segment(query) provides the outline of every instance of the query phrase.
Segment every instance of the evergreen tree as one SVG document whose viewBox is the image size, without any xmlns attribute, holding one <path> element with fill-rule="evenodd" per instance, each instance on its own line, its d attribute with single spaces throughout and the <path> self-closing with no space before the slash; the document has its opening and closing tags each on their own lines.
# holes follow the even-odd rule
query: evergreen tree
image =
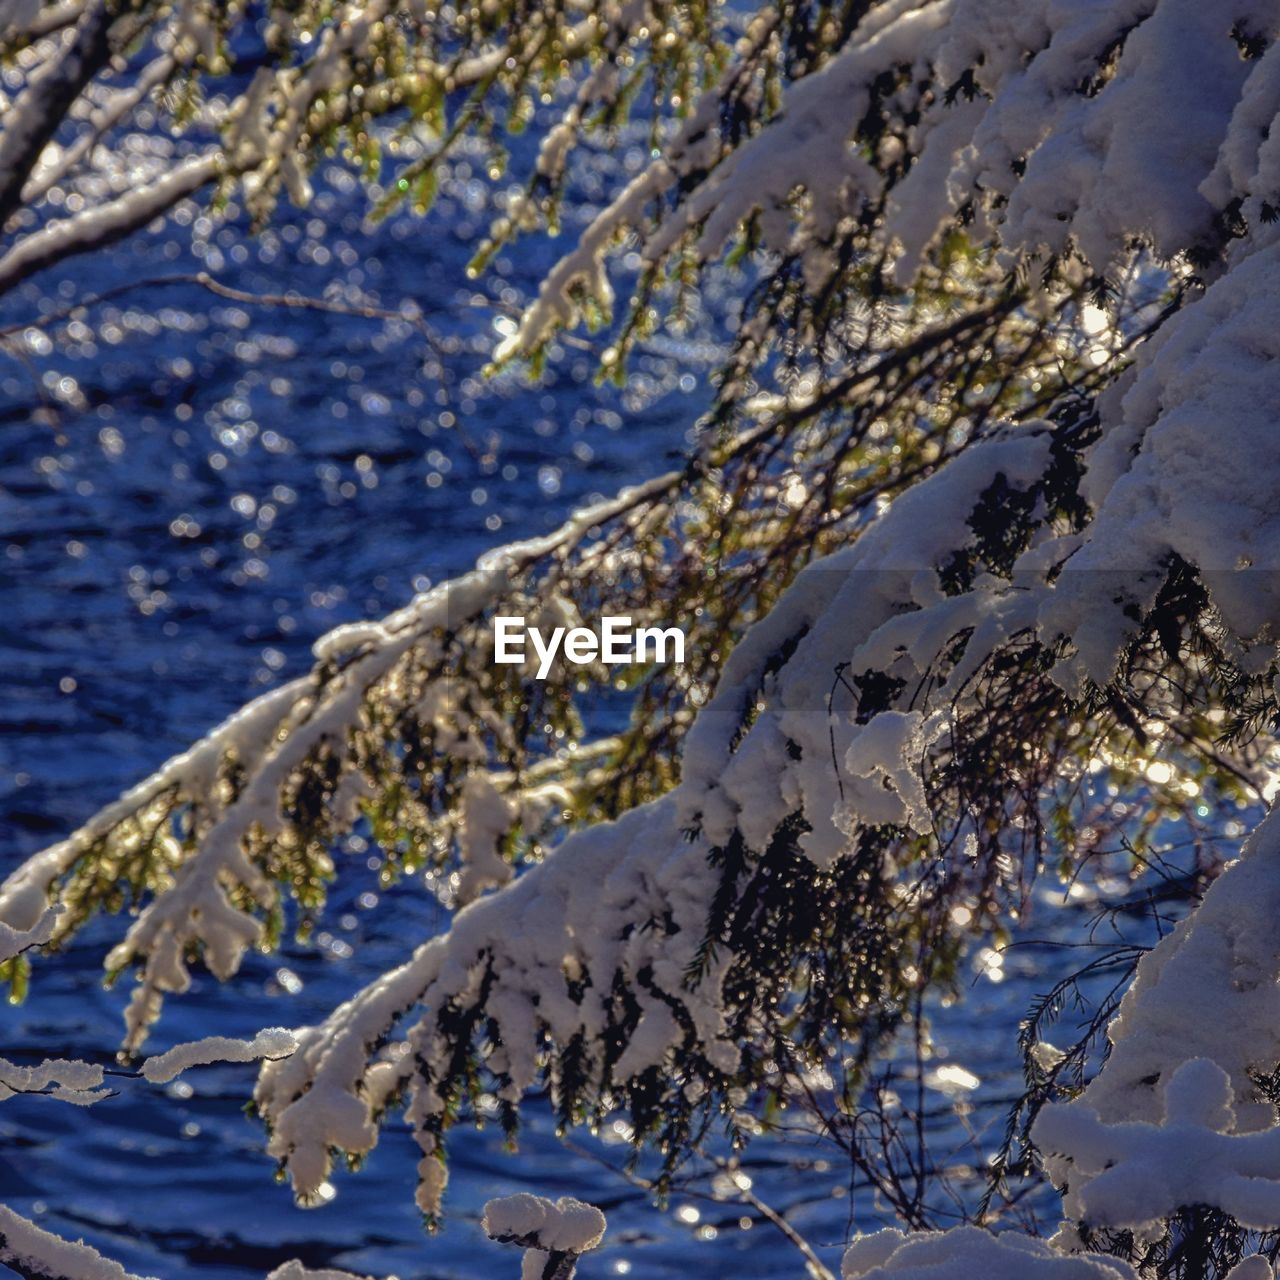
<svg viewBox="0 0 1280 1280">
<path fill-rule="evenodd" d="M 712 407 L 681 466 L 572 516 L 555 535 L 491 551 L 473 570 L 382 620 L 340 627 L 317 642 L 313 672 L 264 695 L 72 834 L 14 871 L 0 890 L 10 981 L 25 991 L 32 945 L 53 952 L 99 911 L 133 912 L 105 967 L 134 981 L 123 1049 L 132 1057 L 195 963 L 231 981 L 245 954 L 321 908 L 339 840 L 360 823 L 394 875 L 420 875 L 453 922 L 261 1069 L 254 1105 L 299 1197 L 314 1197 L 338 1155 L 358 1162 L 391 1112 L 404 1109 L 422 1153 L 417 1201 L 429 1221 L 442 1210 L 449 1129 L 492 1103 L 513 1135 L 529 1093 L 547 1086 L 565 1130 L 625 1117 L 636 1147 L 662 1154 L 659 1195 L 717 1128 L 739 1149 L 789 1107 L 805 1110 L 913 1232 L 941 1226 L 925 1161 L 876 1092 L 877 1066 L 904 1043 L 927 1055 L 926 998 L 962 998 L 960 958 L 1008 939 L 1032 877 L 1120 866 L 1100 889 L 1118 909 L 1145 890 L 1169 820 L 1210 833 L 1191 873 L 1160 877 L 1178 926 L 1153 949 L 1121 957 L 1135 982 L 1066 1050 L 1044 1035 L 1066 990 L 1054 991 L 1024 1027 L 1027 1083 L 977 1217 L 990 1226 L 1038 1161 L 1063 1193 L 1067 1224 L 1048 1242 L 959 1228 L 943 1236 L 885 1233 L 852 1244 L 845 1276 L 1269 1277 L 1280 1243 L 1273 820 L 1205 894 L 1232 849 L 1226 819 L 1272 796 L 1280 591 L 1273 406 L 1280 402 L 1280 133 L 1280 5 L 1272 1 L 900 0 L 737 9 L 690 2 L 438 5 L 417 0 L 247 5 L 184 0 L 13 0 L 0 6 L 7 105 L 0 123 L 0 292 L 73 254 L 101 249 L 196 195 L 269 224 L 281 200 L 306 203 L 312 166 L 337 155 L 365 179 L 375 214 L 407 201 L 428 217 L 438 175 L 459 145 L 483 142 L 491 182 L 505 175 L 511 135 L 535 130 L 534 158 L 476 256 L 476 272 L 512 237 L 558 227 L 575 149 L 601 145 L 629 112 L 650 122 L 652 154 L 569 247 L 494 355 L 537 376 L 567 326 L 607 332 L 602 374 L 622 378 L 637 341 L 680 316 L 709 265 L 727 256 L 741 265 L 742 309 Z M 588 706 L 616 671 L 495 664 L 495 617 L 519 614 L 548 627 L 606 614 L 688 622 L 686 665 L 647 667 L 629 680 L 630 726 L 593 737 Z M 111 140 L 143 120 L 180 140 L 144 174 L 111 169 Z M 495 1211 L 494 1233 L 571 1272 L 578 1253 Z M 613 257 L 624 246 L 643 263 L 629 305 L 614 312 Z"/>
</svg>

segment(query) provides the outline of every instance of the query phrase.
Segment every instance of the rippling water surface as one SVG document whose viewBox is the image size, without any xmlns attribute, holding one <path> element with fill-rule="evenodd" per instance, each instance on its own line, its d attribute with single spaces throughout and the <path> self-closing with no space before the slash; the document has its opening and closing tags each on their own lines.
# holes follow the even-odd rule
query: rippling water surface
<svg viewBox="0 0 1280 1280">
<path fill-rule="evenodd" d="M 333 171 L 313 210 L 290 213 L 256 241 L 193 210 L 183 222 L 50 272 L 0 305 L 0 326 L 26 325 L 89 293 L 112 294 L 76 324 L 20 329 L 0 356 L 0 822 L 4 869 L 76 825 L 261 689 L 307 669 L 310 642 L 334 624 L 387 611 L 497 543 L 554 528 L 574 506 L 669 466 L 705 403 L 734 282 L 716 277 L 692 332 L 638 354 L 625 390 L 594 386 L 594 353 L 567 343 L 543 386 L 478 378 L 504 317 L 535 285 L 555 246 L 532 244 L 502 256 L 486 280 L 469 283 L 463 267 L 487 220 L 485 188 L 461 166 L 428 223 L 401 216 L 370 229 L 347 176 Z M 437 1238 L 424 1238 L 412 1200 L 414 1147 L 394 1122 L 361 1174 L 336 1176 L 329 1204 L 299 1210 L 261 1152 L 262 1130 L 240 1110 L 253 1080 L 248 1067 L 208 1068 L 161 1091 L 121 1077 L 118 1095 L 87 1112 L 39 1099 L 13 1099 L 0 1108 L 0 1198 L 56 1231 L 88 1239 L 135 1271 L 183 1280 L 256 1276 L 289 1257 L 404 1277 L 515 1277 L 517 1256 L 484 1242 L 477 1223 L 484 1199 L 523 1188 L 592 1199 L 610 1215 L 608 1245 L 581 1265 L 581 1275 L 765 1277 L 802 1272 L 795 1249 L 747 1207 L 680 1194 L 662 1211 L 600 1161 L 621 1164 L 624 1147 L 584 1139 L 567 1151 L 535 1107 L 516 1157 L 505 1156 L 498 1132 L 456 1132 L 446 1226 Z M 252 960 L 229 989 L 201 976 L 188 997 L 172 1000 L 151 1045 L 314 1021 L 440 926 L 430 897 L 410 882 L 382 894 L 364 853 L 347 861 L 314 945 Z M 4 1014 L 2 1048 L 15 1056 L 111 1054 L 126 991 L 104 992 L 98 965 L 107 928 L 96 925 L 64 955 L 38 967 L 31 999 Z M 977 982 L 961 1013 L 939 1014 L 939 1036 L 955 1070 L 933 1079 L 939 1106 L 958 1093 L 994 1099 L 1014 1087 L 1013 1029 L 1031 993 L 1046 984 L 1032 952 Z M 762 1140 L 746 1160 L 756 1185 L 835 1264 L 851 1226 L 875 1227 L 880 1210 L 868 1196 L 848 1197 L 848 1177 L 828 1147 Z M 413 304 L 428 326 L 229 301 L 174 278 L 202 269 L 255 294 L 291 291 L 394 310 Z M 637 149 L 599 156 L 583 181 L 586 199 L 639 160 Z M 938 1134 L 941 1155 L 981 1162 L 952 1120 Z"/>
</svg>

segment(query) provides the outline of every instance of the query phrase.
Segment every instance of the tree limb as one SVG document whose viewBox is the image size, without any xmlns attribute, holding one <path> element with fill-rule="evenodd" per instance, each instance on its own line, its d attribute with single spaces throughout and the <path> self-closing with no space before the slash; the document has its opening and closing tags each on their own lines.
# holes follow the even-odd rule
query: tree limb
<svg viewBox="0 0 1280 1280">
<path fill-rule="evenodd" d="M 96 0 L 78 21 L 75 36 L 59 56 L 33 75 L 26 90 L 6 115 L 5 126 L 0 136 L 0 228 L 22 203 L 22 190 L 43 149 L 57 131 L 73 102 L 109 59 L 111 52 L 110 32 L 116 17 L 106 0 Z"/>
<path fill-rule="evenodd" d="M 216 151 L 189 158 L 175 169 L 143 187 L 128 192 L 106 205 L 49 224 L 21 240 L 0 258 L 0 296 L 38 271 L 64 258 L 97 249 L 115 242 L 141 228 L 217 178 L 222 166 L 222 155 Z"/>
</svg>

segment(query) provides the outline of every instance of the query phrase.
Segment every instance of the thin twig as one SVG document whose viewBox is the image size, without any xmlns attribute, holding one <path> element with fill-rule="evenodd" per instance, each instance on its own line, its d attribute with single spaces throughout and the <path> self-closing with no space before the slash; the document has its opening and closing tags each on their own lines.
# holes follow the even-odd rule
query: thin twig
<svg viewBox="0 0 1280 1280">
<path fill-rule="evenodd" d="M 276 306 L 325 312 L 372 319 L 394 320 L 412 324 L 425 331 L 425 322 L 421 314 L 402 310 L 392 310 L 364 304 L 352 304 L 290 292 L 282 294 L 259 294 L 235 288 L 219 281 L 205 271 L 189 273 L 174 273 L 141 280 L 130 281 L 82 299 L 41 317 L 12 324 L 0 329 L 0 338 L 29 329 L 45 329 L 61 321 L 75 316 L 133 290 L 180 285 L 196 285 L 226 299 L 250 305 Z"/>
<path fill-rule="evenodd" d="M 752 1190 L 749 1184 L 744 1185 L 741 1176 L 741 1171 L 722 1157 L 709 1155 L 700 1148 L 694 1148 L 695 1152 L 703 1158 L 708 1160 L 727 1175 L 740 1199 L 758 1212 L 782 1233 L 804 1256 L 816 1280 L 836 1280 L 833 1274 L 820 1259 L 812 1247 L 796 1228 Z"/>
</svg>

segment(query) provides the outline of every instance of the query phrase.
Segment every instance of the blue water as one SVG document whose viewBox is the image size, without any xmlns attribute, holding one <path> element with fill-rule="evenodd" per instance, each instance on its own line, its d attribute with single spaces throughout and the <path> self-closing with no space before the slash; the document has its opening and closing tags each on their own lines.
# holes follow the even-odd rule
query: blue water
<svg viewBox="0 0 1280 1280">
<path fill-rule="evenodd" d="M 412 324 L 247 306 L 216 299 L 194 285 L 152 284 L 91 310 L 82 328 L 16 335 L 22 354 L 0 353 L 0 819 L 2 870 L 57 838 L 263 688 L 306 670 L 311 641 L 337 623 L 387 612 L 425 585 L 468 567 L 480 550 L 556 526 L 575 505 L 670 466 L 706 403 L 733 279 L 716 275 L 692 331 L 637 353 L 625 390 L 594 385 L 594 353 L 568 344 L 540 386 L 510 375 L 485 386 L 478 375 L 495 341 L 495 315 L 532 291 L 556 247 L 535 241 L 501 256 L 489 278 L 469 283 L 463 268 L 488 218 L 486 188 L 461 167 L 428 223 L 403 215 L 371 229 L 346 175 L 331 170 L 313 210 L 287 213 L 257 241 L 237 227 L 169 227 L 51 272 L 0 304 L 0 328 L 134 281 L 205 268 L 243 290 L 326 295 L 391 309 L 414 303 L 434 334 L 430 341 Z M 523 1189 L 590 1199 L 609 1214 L 607 1246 L 582 1263 L 583 1278 L 801 1274 L 795 1249 L 744 1205 L 701 1198 L 706 1178 L 659 1210 L 616 1172 L 626 1148 L 581 1137 L 567 1150 L 535 1105 L 517 1157 L 505 1156 L 498 1132 L 456 1131 L 446 1229 L 427 1239 L 412 1204 L 414 1146 L 394 1121 L 362 1173 L 336 1176 L 333 1202 L 313 1211 L 298 1209 L 261 1152 L 262 1130 L 240 1111 L 253 1083 L 250 1067 L 215 1067 L 160 1090 L 120 1076 L 117 1096 L 86 1112 L 42 1099 L 16 1098 L 0 1106 L 0 1199 L 56 1231 L 85 1238 L 141 1274 L 219 1280 L 255 1276 L 289 1258 L 408 1278 L 517 1276 L 518 1256 L 484 1241 L 477 1222 L 485 1199 Z M 362 856 L 347 859 L 315 943 L 252 959 L 229 989 L 201 976 L 187 997 L 172 1000 L 150 1046 L 317 1020 L 441 924 L 431 897 L 411 881 L 383 894 Z M 39 963 L 30 1000 L 1 1014 L 0 1050 L 19 1059 L 66 1054 L 111 1060 L 127 990 L 103 991 L 98 963 L 115 922 L 97 923 L 62 955 Z M 759 1142 L 745 1162 L 759 1189 L 835 1264 L 848 1233 L 886 1220 L 869 1196 L 850 1197 L 837 1152 L 811 1139 Z M 980 980 L 952 1026 L 949 1053 L 983 1081 L 975 1096 L 994 1101 L 1014 1088 L 1013 1030 L 1030 994 L 1044 985 L 1041 963 L 1031 951 L 1010 961 L 1003 984 Z M 594 158 L 580 218 L 637 152 L 626 147 Z M 942 1132 L 943 1155 L 981 1164 L 955 1126 Z M 991 1148 L 1002 1114 L 992 1105 L 974 1117 Z"/>
</svg>

